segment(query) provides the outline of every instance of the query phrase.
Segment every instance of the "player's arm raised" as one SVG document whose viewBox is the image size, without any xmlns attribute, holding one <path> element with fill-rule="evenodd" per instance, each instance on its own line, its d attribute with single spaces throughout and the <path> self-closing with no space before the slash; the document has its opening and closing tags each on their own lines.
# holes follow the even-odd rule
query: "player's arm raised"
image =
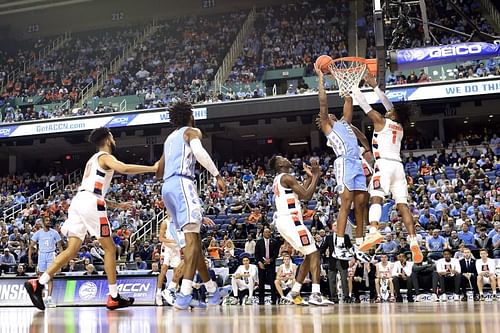
<svg viewBox="0 0 500 333">
<path fill-rule="evenodd" d="M 310 200 L 312 197 L 316 189 L 320 174 L 319 166 L 314 159 L 311 164 L 311 168 L 312 180 L 310 184 L 306 187 L 298 183 L 295 177 L 288 174 L 284 175 L 281 179 L 281 184 L 285 187 L 292 189 L 298 196 L 300 200 Z"/>
<path fill-rule="evenodd" d="M 324 134 L 327 135 L 332 131 L 331 121 L 328 114 L 328 108 L 327 97 L 326 92 L 324 88 L 324 75 L 320 68 L 315 64 L 314 70 L 318 76 L 318 94 L 320 107 L 319 120 L 319 124 Z"/>
<path fill-rule="evenodd" d="M 385 119 L 379 112 L 375 111 L 367 101 L 365 97 L 361 91 L 358 86 L 353 86 L 352 89 L 353 95 L 356 100 L 361 108 L 365 113 L 371 119 L 374 124 L 375 130 L 381 130 L 385 124 Z M 371 87 L 374 83 L 376 87 L 376 80 L 370 74 L 365 77 L 366 81 Z M 392 103 L 385 97 L 385 98 L 392 106 Z M 382 90 L 378 89 L 380 92 Z M 381 93 L 385 96 L 385 94 Z"/>
<path fill-rule="evenodd" d="M 113 155 L 109 154 L 104 154 L 99 157 L 99 165 L 103 168 L 107 170 L 111 169 L 122 174 L 135 174 L 152 173 L 156 173 L 158 166 L 158 162 L 152 166 L 148 166 L 132 164 L 126 164 L 116 159 Z"/>
<path fill-rule="evenodd" d="M 203 147 L 201 141 L 202 135 L 200 130 L 195 128 L 188 128 L 184 133 L 184 139 L 190 146 L 196 159 L 210 174 L 216 178 L 218 190 L 225 196 L 226 190 L 226 185 L 224 180 L 221 176 L 215 164 L 208 153 Z"/>
</svg>

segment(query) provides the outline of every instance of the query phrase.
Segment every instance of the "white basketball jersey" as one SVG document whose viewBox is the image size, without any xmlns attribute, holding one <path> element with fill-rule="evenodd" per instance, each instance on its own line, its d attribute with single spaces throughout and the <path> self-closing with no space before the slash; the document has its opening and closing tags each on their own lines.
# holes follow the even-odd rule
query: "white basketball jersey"
<svg viewBox="0 0 500 333">
<path fill-rule="evenodd" d="M 386 118 L 384 128 L 379 132 L 374 131 L 373 135 L 372 142 L 373 153 L 376 160 L 380 158 L 392 160 L 401 161 L 400 152 L 402 139 L 404 134 L 403 127 L 399 124 L 391 120 Z"/>
<path fill-rule="evenodd" d="M 84 174 L 81 185 L 79 188 L 79 191 L 85 190 L 86 191 L 91 192 L 99 196 L 104 197 L 109 189 L 110 185 L 114 172 L 114 170 L 105 170 L 100 167 L 98 161 L 99 157 L 108 153 L 104 152 L 97 152 L 87 162 Z"/>
<path fill-rule="evenodd" d="M 282 274 L 284 275 L 288 274 L 292 274 L 294 269 L 295 264 L 291 263 L 290 264 L 288 268 L 287 268 L 285 264 L 281 264 L 280 266 Z"/>
<path fill-rule="evenodd" d="M 286 188 L 281 185 L 281 179 L 285 172 L 276 176 L 274 180 L 273 187 L 277 215 L 293 215 L 298 217 L 302 223 L 302 214 L 300 202 L 297 195 L 290 189 Z"/>
<path fill-rule="evenodd" d="M 392 275 L 392 265 L 388 262 L 386 266 L 382 265 L 381 261 L 380 263 L 377 263 L 377 265 L 379 272 L 381 278 L 390 278 Z"/>
</svg>

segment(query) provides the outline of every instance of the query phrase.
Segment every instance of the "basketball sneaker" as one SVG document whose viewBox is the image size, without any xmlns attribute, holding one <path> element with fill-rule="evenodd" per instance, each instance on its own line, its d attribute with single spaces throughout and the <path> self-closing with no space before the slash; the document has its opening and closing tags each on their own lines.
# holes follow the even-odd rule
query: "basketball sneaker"
<svg viewBox="0 0 500 333">
<path fill-rule="evenodd" d="M 175 302 L 173 306 L 177 309 L 182 310 L 186 310 L 190 308 L 190 304 L 192 300 L 193 296 L 191 294 L 189 295 L 183 295 L 181 292 L 177 293 L 175 298 Z"/>
<path fill-rule="evenodd" d="M 171 306 L 173 306 L 175 302 L 175 299 L 176 295 L 175 290 L 171 289 L 166 289 L 162 291 L 162 295 L 166 302 Z"/>
<path fill-rule="evenodd" d="M 327 305 L 323 303 L 323 299 L 321 294 L 319 293 L 312 293 L 309 298 L 308 303 L 313 305 L 320 306 L 325 306 Z"/>
<path fill-rule="evenodd" d="M 412 253 L 412 256 L 414 263 L 421 263 L 423 260 L 423 256 L 419 245 L 416 239 L 412 239 L 410 243 L 410 249 Z"/>
<path fill-rule="evenodd" d="M 286 294 L 286 298 L 294 304 L 297 305 L 303 305 L 307 306 L 309 304 L 299 295 L 301 294 L 297 293 L 290 292 L 287 296 Z"/>
<path fill-rule="evenodd" d="M 293 300 L 291 300 L 285 297 L 281 297 L 279 300 L 279 305 L 289 305 L 294 304 Z"/>
<path fill-rule="evenodd" d="M 208 305 L 218 305 L 220 304 L 223 297 L 224 292 L 221 289 L 223 288 L 216 288 L 215 292 L 211 293 L 207 292 L 206 299 Z"/>
<path fill-rule="evenodd" d="M 343 260 L 348 260 L 352 259 L 353 256 L 351 252 L 346 248 L 345 244 L 341 244 L 343 245 L 335 245 L 334 248 L 334 256 L 336 259 Z"/>
<path fill-rule="evenodd" d="M 355 245 L 354 244 L 350 250 L 350 251 L 354 258 L 358 260 L 362 263 L 370 263 L 371 261 L 371 257 L 365 253 L 359 250 L 359 248 Z"/>
<path fill-rule="evenodd" d="M 238 298 L 230 296 L 226 296 L 224 300 L 224 305 L 230 306 L 233 305 L 238 305 L 239 303 L 239 302 Z"/>
<path fill-rule="evenodd" d="M 44 288 L 44 285 L 40 284 L 38 280 L 39 279 L 30 279 L 24 283 L 24 285 L 31 300 L 34 306 L 41 310 L 45 310 L 45 306 L 42 293 Z"/>
<path fill-rule="evenodd" d="M 381 232 L 376 231 L 375 233 L 369 234 L 366 237 L 363 243 L 359 246 L 358 250 L 362 252 L 368 252 L 369 249 L 376 245 L 381 243 L 384 239 L 384 237 L 379 233 Z"/>
<path fill-rule="evenodd" d="M 46 299 L 46 307 L 51 308 L 55 308 L 56 306 L 56 305 L 51 296 L 48 296 Z"/>
<path fill-rule="evenodd" d="M 190 308 L 194 310 L 204 310 L 207 308 L 207 304 L 206 303 L 201 301 L 197 299 L 192 299 L 189 305 Z"/>
<path fill-rule="evenodd" d="M 106 302 L 106 307 L 110 310 L 127 307 L 133 304 L 134 302 L 134 298 L 130 297 L 131 298 L 119 295 L 118 293 L 116 298 L 114 298 L 110 295 L 108 295 L 107 304 Z"/>
</svg>

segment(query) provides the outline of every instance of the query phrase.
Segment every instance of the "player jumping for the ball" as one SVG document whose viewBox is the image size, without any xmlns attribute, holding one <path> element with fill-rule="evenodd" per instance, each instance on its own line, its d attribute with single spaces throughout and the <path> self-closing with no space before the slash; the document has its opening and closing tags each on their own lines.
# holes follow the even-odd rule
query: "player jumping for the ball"
<svg viewBox="0 0 500 333">
<path fill-rule="evenodd" d="M 409 121 L 409 109 L 408 104 L 401 104 L 394 107 L 382 90 L 378 87 L 374 77 L 368 74 L 364 80 L 372 87 L 387 111 L 384 117 L 373 109 L 357 86 L 352 88 L 354 96 L 362 109 L 374 123 L 374 131 L 372 141 L 373 152 L 375 159 L 375 171 L 370 184 L 371 205 L 369 211 L 370 233 L 360 249 L 365 251 L 374 245 L 376 240 L 380 238 L 376 228 L 381 219 L 383 198 L 391 192 L 408 233 L 414 263 L 420 263 L 423 259 L 421 250 L 416 239 L 416 235 L 412 217 L 407 202 L 408 194 L 406 177 L 400 155 L 401 142 L 403 137 L 404 127 Z"/>
</svg>

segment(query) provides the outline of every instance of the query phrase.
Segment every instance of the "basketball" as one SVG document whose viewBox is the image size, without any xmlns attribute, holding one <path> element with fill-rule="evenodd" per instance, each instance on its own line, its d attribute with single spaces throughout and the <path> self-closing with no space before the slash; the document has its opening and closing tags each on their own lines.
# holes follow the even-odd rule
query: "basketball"
<svg viewBox="0 0 500 333">
<path fill-rule="evenodd" d="M 326 74 L 329 73 L 329 66 L 333 63 L 333 59 L 330 56 L 326 55 L 322 55 L 318 57 L 315 63 L 321 70 L 322 72 Z"/>
</svg>

